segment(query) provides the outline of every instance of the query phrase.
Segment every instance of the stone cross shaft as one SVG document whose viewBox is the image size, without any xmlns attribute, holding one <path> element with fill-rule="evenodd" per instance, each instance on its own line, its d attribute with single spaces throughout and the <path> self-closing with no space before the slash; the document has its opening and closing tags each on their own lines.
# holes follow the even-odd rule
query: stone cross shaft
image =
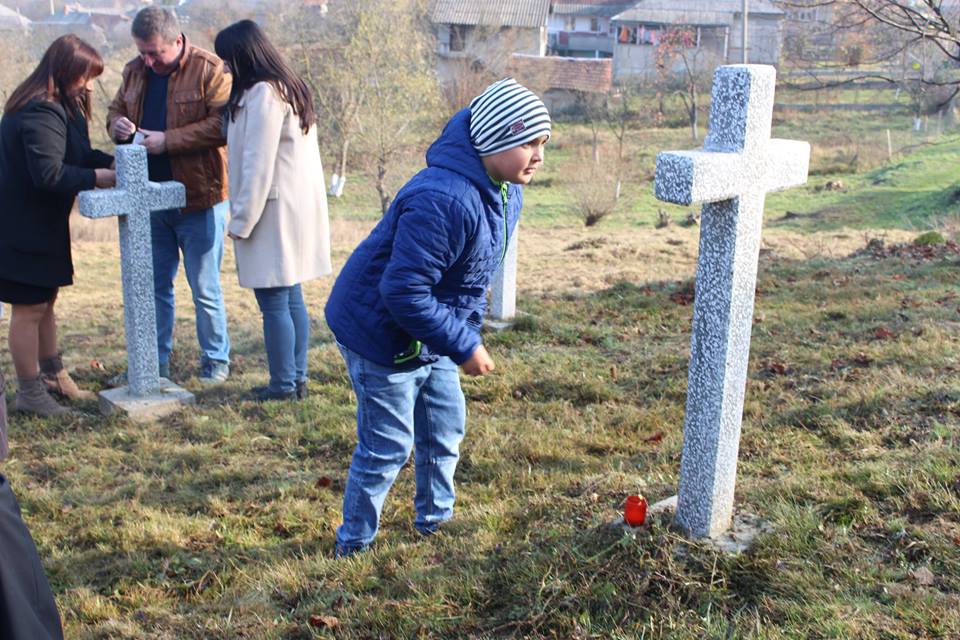
<svg viewBox="0 0 960 640">
<path fill-rule="evenodd" d="M 490 315 L 493 320 L 500 321 L 510 321 L 516 316 L 516 293 L 518 250 L 518 241 L 519 223 L 509 238 L 508 244 L 504 258 L 494 277 L 491 287 L 491 294 Z"/>
<path fill-rule="evenodd" d="M 811 148 L 807 142 L 770 139 L 775 86 L 775 68 L 762 65 L 732 65 L 717 68 L 714 78 L 709 131 L 702 150 L 659 153 L 656 164 L 656 198 L 685 206 L 703 202 L 696 281 L 692 339 L 676 521 L 691 537 L 714 537 L 729 528 L 732 518 L 737 462 L 750 343 L 765 193 L 806 183 Z"/>
<path fill-rule="evenodd" d="M 82 192 L 79 199 L 80 214 L 90 218 L 119 217 L 119 225 L 125 333 L 128 357 L 128 383 L 131 396 L 145 396 L 160 389 L 153 273 L 150 215 L 152 211 L 185 207 L 186 196 L 184 185 L 176 182 L 156 183 L 149 182 L 146 148 L 138 145 L 124 145 L 116 147 L 117 187 L 113 189 Z"/>
</svg>

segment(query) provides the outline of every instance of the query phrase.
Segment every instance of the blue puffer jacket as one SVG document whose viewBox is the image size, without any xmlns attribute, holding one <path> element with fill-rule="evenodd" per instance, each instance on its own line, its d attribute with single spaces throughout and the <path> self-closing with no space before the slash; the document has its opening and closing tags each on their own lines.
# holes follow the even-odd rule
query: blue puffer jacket
<svg viewBox="0 0 960 640">
<path fill-rule="evenodd" d="M 464 363 L 481 343 L 480 329 L 486 304 L 486 290 L 505 253 L 506 245 L 516 226 L 522 205 L 522 188 L 509 184 L 505 208 L 500 187 L 491 180 L 469 138 L 469 108 L 455 115 L 426 153 L 427 168 L 417 174 L 401 189 L 385 216 L 349 258 L 335 283 L 325 309 L 326 319 L 337 340 L 349 349 L 378 364 L 408 368 L 436 360 L 440 356 L 449 356 L 458 364 Z"/>
</svg>

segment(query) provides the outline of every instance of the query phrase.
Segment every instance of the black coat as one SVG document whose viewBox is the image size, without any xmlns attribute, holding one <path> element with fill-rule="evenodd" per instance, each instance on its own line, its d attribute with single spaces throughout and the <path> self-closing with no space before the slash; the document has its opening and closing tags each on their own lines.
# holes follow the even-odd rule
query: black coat
<svg viewBox="0 0 960 640">
<path fill-rule="evenodd" d="M 7 640 L 63 640 L 63 635 L 57 607 L 33 540 L 21 517 L 19 506 L 4 476 L 0 474 L 0 638 Z"/>
<path fill-rule="evenodd" d="M 60 104 L 37 99 L 0 121 L 0 278 L 26 284 L 50 288 L 72 284 L 73 267 L 70 244 L 69 217 L 76 195 L 95 186 L 95 168 L 108 168 L 113 160 L 111 156 L 91 149 L 85 118 L 71 118 Z"/>
</svg>

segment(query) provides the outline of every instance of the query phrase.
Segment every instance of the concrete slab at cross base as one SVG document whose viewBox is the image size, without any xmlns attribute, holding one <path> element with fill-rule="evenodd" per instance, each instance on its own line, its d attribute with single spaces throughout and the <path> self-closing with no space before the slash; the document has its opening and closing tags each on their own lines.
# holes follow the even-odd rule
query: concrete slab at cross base
<svg viewBox="0 0 960 640">
<path fill-rule="evenodd" d="M 759 535 L 770 532 L 774 529 L 770 523 L 751 513 L 739 511 L 735 511 L 731 527 L 713 538 L 701 538 L 700 541 L 710 544 L 720 551 L 732 555 L 736 555 L 750 549 Z M 660 501 L 650 506 L 648 510 L 648 516 L 659 513 L 668 512 L 673 512 L 677 509 L 678 495 Z"/>
<path fill-rule="evenodd" d="M 131 394 L 128 386 L 120 387 L 103 391 L 99 393 L 99 401 L 101 413 L 108 416 L 117 413 L 122 413 L 135 422 L 151 422 L 176 412 L 186 405 L 195 405 L 195 398 L 193 394 L 164 378 L 160 378 L 160 389 L 152 393 L 136 396 Z"/>
<path fill-rule="evenodd" d="M 501 321 L 485 319 L 484 322 L 484 327 L 495 332 L 500 332 L 509 329 L 513 326 L 514 322 L 512 321 Z"/>
</svg>

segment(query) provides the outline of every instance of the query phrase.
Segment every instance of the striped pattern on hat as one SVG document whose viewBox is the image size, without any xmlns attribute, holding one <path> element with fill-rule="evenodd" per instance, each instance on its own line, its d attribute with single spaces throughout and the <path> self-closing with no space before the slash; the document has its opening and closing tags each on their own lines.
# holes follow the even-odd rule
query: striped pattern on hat
<svg viewBox="0 0 960 640">
<path fill-rule="evenodd" d="M 498 153 L 524 144 L 541 137 L 551 135 L 551 120 L 546 106 L 533 92 L 518 83 L 512 78 L 505 78 L 492 84 L 471 102 L 470 136 L 472 144 L 481 157 Z"/>
</svg>

